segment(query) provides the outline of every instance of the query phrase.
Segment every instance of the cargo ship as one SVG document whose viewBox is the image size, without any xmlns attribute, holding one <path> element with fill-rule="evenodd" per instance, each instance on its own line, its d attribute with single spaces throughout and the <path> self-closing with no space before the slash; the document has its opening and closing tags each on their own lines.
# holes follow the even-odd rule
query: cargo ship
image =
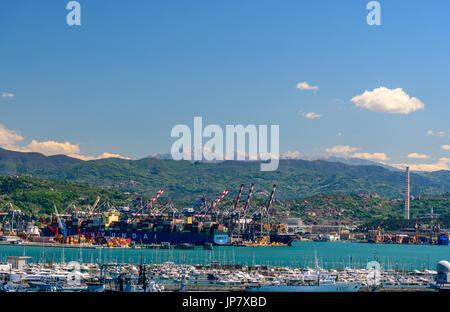
<svg viewBox="0 0 450 312">
<path fill-rule="evenodd" d="M 93 206 L 81 211 L 74 209 L 66 214 L 59 214 L 56 208 L 49 225 L 43 218 L 42 221 L 48 226 L 43 229 L 43 236 L 54 236 L 60 238 L 80 235 L 92 242 L 94 237 L 106 237 L 125 241 L 129 240 L 134 244 L 160 244 L 165 243 L 203 245 L 207 243 L 218 245 L 231 245 L 231 234 L 238 228 L 238 235 L 233 237 L 234 243 L 241 241 L 261 242 L 263 240 L 269 244 L 289 245 L 298 237 L 294 234 L 289 234 L 278 224 L 270 222 L 271 216 L 270 209 L 274 196 L 276 185 L 274 185 L 266 206 L 257 207 L 253 212 L 249 213 L 249 203 L 254 185 L 252 183 L 245 205 L 239 206 L 239 201 L 244 185 L 242 184 L 234 205 L 229 209 L 220 211 L 216 209 L 217 204 L 228 194 L 230 190 L 224 190 L 218 198 L 207 205 L 204 196 L 198 207 L 184 208 L 181 212 L 172 207 L 164 212 L 152 206 L 156 199 L 164 193 L 165 189 L 161 190 L 143 206 L 142 196 L 131 202 L 131 206 L 123 206 L 116 209 L 111 207 L 108 200 L 101 204 L 102 212 L 97 207 L 101 196 L 98 196 Z M 244 223 L 243 232 L 241 234 L 241 228 Z M 228 224 L 227 228 L 224 224 Z"/>
<path fill-rule="evenodd" d="M 114 211 L 108 211 L 95 216 L 85 217 L 71 217 L 66 219 L 58 217 L 53 217 L 51 223 L 41 231 L 43 236 L 63 236 L 63 237 L 75 235 L 129 239 L 135 244 L 160 244 L 165 243 L 180 244 L 187 243 L 197 245 L 202 245 L 206 243 L 211 243 L 217 245 L 227 245 L 229 241 L 228 229 L 222 224 L 215 222 L 204 222 L 196 220 L 190 217 L 186 219 L 181 219 L 171 218 L 161 215 L 149 215 L 143 218 L 136 218 L 130 217 L 119 221 L 120 212 Z"/>
</svg>

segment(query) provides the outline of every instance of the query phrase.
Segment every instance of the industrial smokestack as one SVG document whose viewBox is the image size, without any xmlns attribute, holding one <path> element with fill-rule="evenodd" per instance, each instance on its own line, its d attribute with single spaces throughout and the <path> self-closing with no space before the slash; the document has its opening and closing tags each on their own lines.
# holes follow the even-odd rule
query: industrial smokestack
<svg viewBox="0 0 450 312">
<path fill-rule="evenodd" d="M 405 220 L 409 220 L 410 218 L 410 168 L 408 167 L 406 167 L 406 180 L 405 199 L 405 213 L 404 218 Z"/>
</svg>

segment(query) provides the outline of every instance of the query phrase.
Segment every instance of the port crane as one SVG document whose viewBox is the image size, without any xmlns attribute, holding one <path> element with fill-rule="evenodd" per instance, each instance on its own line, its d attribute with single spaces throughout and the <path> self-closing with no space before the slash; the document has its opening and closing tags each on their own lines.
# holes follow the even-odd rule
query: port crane
<svg viewBox="0 0 450 312">
<path fill-rule="evenodd" d="M 70 216 L 78 214 L 77 208 L 76 207 L 75 202 L 71 202 L 66 208 L 64 211 L 64 214 L 68 216 Z"/>
<path fill-rule="evenodd" d="M 98 211 L 93 213 L 98 215 L 102 213 L 102 212 L 106 212 L 114 210 L 114 207 L 112 207 L 109 201 L 109 199 L 105 199 L 105 201 L 101 204 L 98 207 L 96 211 Z"/>
<path fill-rule="evenodd" d="M 87 213 L 87 214 L 91 215 L 98 214 L 100 214 L 95 212 L 95 211 L 99 202 L 101 198 L 101 196 L 98 196 L 96 200 L 93 205 L 94 206 L 89 207 Z"/>
<path fill-rule="evenodd" d="M 172 202 L 168 202 L 165 206 L 162 207 L 167 211 L 169 212 L 167 213 L 171 213 L 173 218 L 175 218 L 175 216 L 179 213 L 178 209 L 173 206 Z"/>
<path fill-rule="evenodd" d="M 206 195 L 204 195 L 198 200 L 197 200 L 193 207 L 193 211 L 196 217 L 198 218 L 198 217 L 202 211 L 206 209 L 207 204 Z"/>
<path fill-rule="evenodd" d="M 156 195 L 151 198 L 151 199 L 147 201 L 146 205 L 141 207 L 139 210 L 133 212 L 132 215 L 132 216 L 137 217 L 141 217 L 149 215 L 152 216 L 160 216 L 161 214 L 161 212 L 153 207 L 153 203 L 167 190 L 164 189 L 160 189 L 156 194 Z M 149 207 L 151 211 L 149 214 L 145 214 L 145 212 Z"/>
<path fill-rule="evenodd" d="M 272 204 L 276 188 L 276 186 L 274 183 L 273 188 L 271 194 L 269 198 L 265 212 L 267 219 L 268 235 L 269 243 L 270 241 L 270 215 L 269 211 Z M 262 225 L 263 221 L 262 218 L 262 214 L 261 217 L 261 232 L 262 230 Z"/>
<path fill-rule="evenodd" d="M 229 189 L 225 189 L 221 194 L 216 200 L 212 201 L 210 205 L 206 208 L 203 210 L 198 213 L 200 214 L 195 215 L 197 219 L 198 220 L 207 216 L 209 213 L 213 211 L 215 215 L 217 213 L 216 208 L 217 204 L 231 191 Z"/>
<path fill-rule="evenodd" d="M 239 203 L 240 199 L 241 196 L 243 191 L 244 185 L 245 184 L 241 184 L 240 189 L 239 191 L 233 207 L 231 210 L 230 208 L 231 212 L 235 212 L 238 208 Z"/>
<path fill-rule="evenodd" d="M 129 213 L 134 212 L 130 210 L 130 206 L 132 208 L 136 208 L 136 210 L 142 209 L 143 207 L 142 195 L 138 195 L 134 200 L 130 201 L 126 204 L 125 205 L 118 208 L 118 209 L 120 212 Z"/>
<path fill-rule="evenodd" d="M 57 209 L 56 206 L 57 205 L 54 205 L 54 209 L 55 213 L 54 214 L 57 219 L 58 227 L 56 229 L 56 233 L 54 234 L 58 234 L 58 230 L 60 230 L 62 233 L 64 238 L 65 237 L 67 236 L 66 228 L 64 222 L 62 222 L 60 216 L 66 216 L 68 215 L 60 214 L 59 214 Z"/>
<path fill-rule="evenodd" d="M 239 221 L 240 209 L 239 204 L 240 198 L 242 194 L 244 186 L 244 184 L 241 184 L 240 188 L 237 195 L 236 199 L 233 204 L 232 202 L 228 210 L 224 211 L 222 218 L 220 222 L 223 223 L 226 219 L 228 222 L 228 228 L 231 232 L 233 234 L 235 227 L 233 227 L 233 231 L 231 231 L 232 228 L 232 223 L 238 222 Z"/>
<path fill-rule="evenodd" d="M 153 204 L 165 191 L 165 189 L 160 189 L 155 196 L 151 197 L 153 198 L 149 200 L 148 203 L 145 208 L 143 208 L 142 212 L 143 214 L 144 210 L 150 207 L 151 209 L 151 215 L 154 214 L 155 214 L 159 215 L 159 211 L 155 211 L 155 207 L 154 209 Z"/>
<path fill-rule="evenodd" d="M 16 228 L 21 222 L 21 218 L 23 215 L 22 211 L 19 209 L 14 208 L 14 207 L 11 201 L 9 201 L 2 209 L 2 211 L 0 211 L 0 216 L 4 216 L 2 218 L 2 222 L 1 222 L 3 226 L 2 228 L 6 230 L 8 227 L 5 225 L 9 225 L 9 231 L 13 232 L 18 229 L 14 229 L 14 221 L 16 221 Z"/>
<path fill-rule="evenodd" d="M 243 192 L 244 184 L 241 184 L 237 197 L 234 204 L 230 208 L 226 217 L 228 218 L 229 226 L 227 227 L 231 230 L 232 229 L 232 237 L 236 231 L 239 238 L 241 234 L 241 227 L 245 228 L 245 224 L 247 223 L 246 219 L 246 212 L 249 206 L 250 199 L 252 195 L 254 184 L 252 183 L 244 206 L 239 206 L 240 199 Z M 233 222 L 236 225 L 232 228 L 231 226 Z M 245 222 L 242 226 L 242 219 Z"/>
<path fill-rule="evenodd" d="M 250 206 L 249 207 L 251 196 L 252 198 L 252 193 L 254 188 L 254 184 L 252 183 L 248 194 L 247 199 L 243 208 L 243 216 L 244 222 L 243 229 L 245 233 L 247 225 L 247 220 L 246 218 L 247 212 Z"/>
<path fill-rule="evenodd" d="M 216 207 L 219 202 L 231 191 L 228 188 L 227 190 L 223 190 L 225 191 L 213 202 L 211 207 L 214 211 L 215 213 L 216 211 Z"/>
</svg>

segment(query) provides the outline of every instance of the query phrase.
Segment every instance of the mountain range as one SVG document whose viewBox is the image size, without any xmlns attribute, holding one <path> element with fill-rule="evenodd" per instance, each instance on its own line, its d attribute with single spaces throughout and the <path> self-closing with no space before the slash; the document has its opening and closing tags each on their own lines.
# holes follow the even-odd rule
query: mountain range
<svg viewBox="0 0 450 312">
<path fill-rule="evenodd" d="M 341 194 L 376 193 L 383 197 L 398 198 L 403 197 L 405 186 L 405 176 L 403 172 L 391 170 L 378 165 L 351 165 L 341 162 L 320 160 L 285 159 L 280 161 L 278 170 L 271 172 L 261 172 L 259 162 L 251 161 L 233 161 L 213 162 L 176 161 L 168 159 L 148 158 L 133 160 L 113 158 L 84 161 L 63 155 L 47 156 L 36 153 L 25 153 L 9 151 L 0 148 L 0 175 L 26 174 L 41 178 L 59 181 L 70 181 L 130 192 L 135 192 L 152 197 L 161 187 L 166 189 L 165 197 L 176 203 L 192 203 L 204 194 L 210 199 L 216 197 L 225 189 L 230 189 L 234 195 L 241 184 L 245 184 L 247 190 L 251 183 L 255 183 L 255 192 L 269 192 L 274 184 L 278 186 L 276 196 L 280 199 L 295 199 L 320 194 Z M 450 191 L 450 170 L 424 173 L 411 173 L 411 194 L 415 196 L 444 193 Z"/>
</svg>

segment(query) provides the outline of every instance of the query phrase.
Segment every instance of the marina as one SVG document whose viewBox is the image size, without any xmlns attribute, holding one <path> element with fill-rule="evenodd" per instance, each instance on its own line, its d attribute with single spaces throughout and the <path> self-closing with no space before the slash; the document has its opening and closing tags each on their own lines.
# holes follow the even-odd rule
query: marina
<svg viewBox="0 0 450 312">
<path fill-rule="evenodd" d="M 295 242 L 289 247 L 250 247 L 246 248 L 215 246 L 209 251 L 199 247 L 192 249 L 68 248 L 44 246 L 0 246 L 0 274 L 2 282 L 2 291 L 85 292 L 109 291 L 132 292 L 190 291 L 293 292 L 424 291 L 444 290 L 446 286 L 436 286 L 436 276 L 440 276 L 436 270 L 436 264 L 449 255 L 448 247 L 424 245 L 383 245 L 338 242 Z M 370 265 L 375 261 L 379 264 L 379 272 Z M 441 270 L 447 270 L 447 264 L 440 265 Z"/>
<path fill-rule="evenodd" d="M 80 248 L 50 247 L 45 244 L 39 246 L 5 245 L 0 245 L 0 258 L 4 261 L 6 256 L 30 256 L 29 262 L 61 262 L 63 257 L 65 262 L 73 261 L 103 263 L 115 262 L 120 263 L 139 263 L 141 255 L 144 263 L 161 263 L 169 261 L 179 264 L 208 264 L 214 261 L 224 264 L 257 265 L 267 265 L 293 267 L 314 267 L 315 252 L 320 266 L 327 269 L 364 268 L 369 261 L 377 260 L 382 268 L 403 271 L 433 269 L 438 261 L 448 258 L 450 251 L 448 246 L 428 245 L 369 244 L 346 242 L 294 242 L 291 246 L 277 247 L 248 247 L 214 246 L 212 250 L 206 250 L 201 247 L 196 247 L 192 249 L 158 249 L 136 248 Z"/>
<path fill-rule="evenodd" d="M 320 268 L 317 257 L 315 259 L 315 267 L 298 268 L 264 265 L 245 266 L 241 265 L 225 265 L 214 262 L 207 265 L 198 265 L 178 264 L 168 261 L 158 264 L 147 264 L 141 260 L 140 264 L 114 263 L 81 263 L 77 262 L 27 263 L 28 256 L 7 256 L 8 262 L 0 264 L 0 275 L 1 279 L 0 290 L 4 292 L 139 292 L 231 291 L 256 292 L 345 292 L 399 290 L 404 291 L 431 291 L 440 290 L 436 283 L 444 274 L 445 283 L 450 265 L 447 261 L 440 261 L 437 266 L 438 272 L 431 270 L 407 272 L 400 272 L 392 270 L 383 270 L 377 271 L 372 268 L 353 268 L 347 267 L 342 270 Z"/>
</svg>

